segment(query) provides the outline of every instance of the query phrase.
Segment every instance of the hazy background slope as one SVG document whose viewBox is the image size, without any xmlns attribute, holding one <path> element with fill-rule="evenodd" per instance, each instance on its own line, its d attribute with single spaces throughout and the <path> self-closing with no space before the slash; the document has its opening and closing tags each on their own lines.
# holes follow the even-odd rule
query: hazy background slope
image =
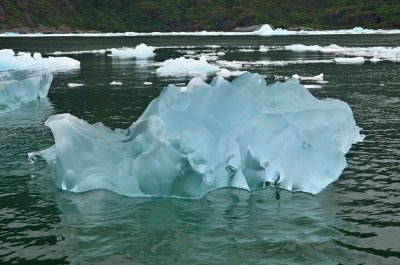
<svg viewBox="0 0 400 265">
<path fill-rule="evenodd" d="M 394 0 L 285 0 L 276 1 L 272 0 L 0 0 L 0 30 L 37 31 L 74 31 L 81 30 L 86 31 L 93 30 L 106 32 L 127 31 L 147 32 L 152 31 L 183 31 L 206 30 L 232 30 L 239 27 L 268 23 L 276 27 L 288 28 L 293 27 L 308 27 L 322 29 L 349 28 L 360 26 L 366 28 L 400 28 L 400 0 Z"/>
</svg>

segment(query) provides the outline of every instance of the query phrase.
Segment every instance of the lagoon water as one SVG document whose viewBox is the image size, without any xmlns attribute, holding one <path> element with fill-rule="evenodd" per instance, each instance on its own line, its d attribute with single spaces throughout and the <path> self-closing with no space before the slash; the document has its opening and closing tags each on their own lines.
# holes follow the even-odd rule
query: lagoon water
<svg viewBox="0 0 400 265">
<path fill-rule="evenodd" d="M 294 44 L 356 46 L 368 47 L 377 46 L 396 47 L 400 45 L 400 35 L 366 35 L 348 36 L 336 35 L 332 36 L 287 36 L 265 37 L 252 36 L 240 37 L 229 36 L 203 37 L 188 36 L 140 37 L 86 37 L 0 38 L 0 48 L 11 48 L 17 51 L 51 53 L 58 51 L 76 51 L 137 46 L 141 43 L 164 48 L 156 50 L 156 56 L 148 61 L 112 58 L 103 54 L 85 54 L 67 55 L 81 62 L 81 70 L 56 73 L 47 99 L 25 105 L 17 110 L 0 116 L 0 263 L 43 264 L 295 264 L 399 264 L 400 258 L 400 63 L 385 61 L 374 63 L 368 61 L 359 65 L 340 65 L 332 63 L 321 63 L 274 66 L 249 65 L 239 69 L 263 74 L 269 83 L 275 82 L 274 76 L 290 76 L 294 74 L 313 76 L 324 73 L 325 84 L 307 80 L 301 83 L 322 86 L 309 89 L 317 98 L 336 98 L 347 102 L 353 110 L 356 121 L 366 135 L 364 142 L 354 145 L 347 155 L 348 165 L 339 179 L 315 196 L 265 188 L 252 192 L 233 189 L 223 189 L 215 191 L 198 200 L 188 200 L 172 198 L 130 198 L 102 190 L 76 194 L 60 190 L 52 182 L 45 161 L 40 161 L 32 165 L 28 163 L 27 152 L 45 149 L 54 143 L 51 132 L 43 123 L 50 115 L 68 112 L 91 123 L 100 121 L 111 128 L 126 128 L 139 117 L 151 100 L 158 96 L 163 87 L 170 83 L 184 85 L 191 79 L 187 76 L 171 77 L 156 76 L 154 63 L 187 54 L 188 49 L 195 53 L 226 52 L 217 59 L 230 61 L 289 60 L 330 59 L 341 56 L 316 52 L 297 52 L 281 50 L 262 52 L 257 51 L 259 45 L 278 46 Z M 68 83 L 81 83 L 85 86 L 68 87 Z M 110 85 L 111 81 L 123 82 L 119 87 Z"/>
</svg>

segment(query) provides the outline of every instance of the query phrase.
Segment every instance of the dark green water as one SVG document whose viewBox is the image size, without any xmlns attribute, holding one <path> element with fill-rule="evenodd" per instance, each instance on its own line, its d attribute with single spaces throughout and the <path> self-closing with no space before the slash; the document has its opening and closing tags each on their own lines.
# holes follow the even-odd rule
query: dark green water
<svg viewBox="0 0 400 265">
<path fill-rule="evenodd" d="M 0 263 L 45 264 L 298 264 L 400 264 L 400 63 L 383 61 L 375 64 L 369 62 L 359 65 L 313 64 L 244 68 L 246 70 L 263 74 L 271 84 L 274 75 L 290 76 L 294 74 L 313 76 L 322 73 L 327 83 L 310 91 L 318 98 L 337 98 L 350 103 L 356 120 L 367 136 L 364 142 L 354 145 L 347 155 L 348 166 L 339 179 L 317 195 L 281 191 L 278 199 L 275 191 L 267 189 L 250 192 L 232 189 L 218 190 L 199 200 L 187 200 L 167 198 L 128 198 L 103 190 L 77 194 L 61 191 L 50 181 L 49 172 L 43 160 L 31 166 L 27 160 L 27 152 L 45 149 L 54 143 L 51 132 L 43 123 L 50 115 L 68 112 L 91 123 L 99 121 L 113 128 L 125 128 L 138 118 L 151 100 L 169 83 L 187 83 L 190 77 L 159 77 L 154 72 L 156 68 L 153 63 L 180 56 L 182 48 L 169 48 L 156 50 L 157 56 L 146 64 L 138 63 L 133 59 L 121 60 L 95 54 L 67 55 L 81 61 L 81 70 L 56 74 L 47 99 L 26 105 L 18 110 L 0 116 Z M 213 50 L 227 52 L 221 59 L 250 61 L 267 60 L 332 59 L 334 55 L 315 52 L 297 53 L 288 51 L 254 52 L 246 53 L 237 51 L 240 46 L 307 44 L 354 46 L 400 46 L 400 35 L 361 35 L 357 36 L 293 36 L 264 38 L 256 37 L 185 37 L 37 38 L 0 38 L 0 48 L 12 48 L 16 51 L 45 52 L 87 50 L 127 46 L 133 47 L 142 42 L 155 46 L 198 46 L 194 50 L 210 50 L 204 45 L 221 45 Z M 67 83 L 85 83 L 84 87 L 68 88 Z M 121 81 L 123 86 L 110 86 L 111 81 Z M 142 84 L 146 81 L 154 82 L 149 87 Z"/>
</svg>

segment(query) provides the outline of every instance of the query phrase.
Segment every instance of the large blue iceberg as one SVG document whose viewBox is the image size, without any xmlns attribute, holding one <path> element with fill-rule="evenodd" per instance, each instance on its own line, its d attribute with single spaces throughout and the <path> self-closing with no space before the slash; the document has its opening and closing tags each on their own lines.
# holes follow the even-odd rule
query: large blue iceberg
<svg viewBox="0 0 400 265">
<path fill-rule="evenodd" d="M 0 114 L 2 114 L 19 108 L 21 104 L 29 102 L 37 99 L 46 97 L 53 79 L 53 75 L 49 72 L 23 71 L 0 71 Z"/>
<path fill-rule="evenodd" d="M 126 130 L 112 130 L 99 123 L 92 125 L 69 114 L 51 116 L 46 122 L 54 134 L 55 145 L 46 150 L 30 154 L 31 160 L 40 155 L 48 162 L 55 182 L 62 189 L 74 192 L 81 192 L 97 189 L 105 189 L 129 196 L 170 196 L 198 198 L 213 190 L 224 187 L 232 187 L 250 190 L 261 188 L 272 183 L 288 190 L 309 192 L 315 194 L 337 179 L 346 165 L 345 155 L 353 144 L 363 139 L 353 117 L 350 107 L 343 101 L 332 99 L 318 100 L 295 79 L 267 86 L 265 80 L 258 74 L 245 73 L 231 82 L 218 76 L 208 85 L 200 78 L 192 78 L 185 91 L 171 84 L 163 90 L 160 96 L 152 101 L 141 117 Z"/>
</svg>

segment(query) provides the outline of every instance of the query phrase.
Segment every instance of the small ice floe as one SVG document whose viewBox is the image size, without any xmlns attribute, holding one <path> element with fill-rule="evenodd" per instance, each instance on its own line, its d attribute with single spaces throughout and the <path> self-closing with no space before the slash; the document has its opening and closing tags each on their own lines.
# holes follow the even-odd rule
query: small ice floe
<svg viewBox="0 0 400 265">
<path fill-rule="evenodd" d="M 365 62 L 365 58 L 363 57 L 355 57 L 351 58 L 334 58 L 334 61 L 338 64 L 363 64 Z"/>
<path fill-rule="evenodd" d="M 261 52 L 265 52 L 269 51 L 269 48 L 267 46 L 263 45 L 262 44 L 259 48 L 260 53 Z"/>
<path fill-rule="evenodd" d="M 239 49 L 240 52 L 255 52 L 255 50 L 253 49 L 248 49 L 242 48 L 244 49 Z"/>
<path fill-rule="evenodd" d="M 303 86 L 307 89 L 318 89 L 323 87 L 321 85 L 313 84 L 307 84 Z"/>
<path fill-rule="evenodd" d="M 67 86 L 71 88 L 84 86 L 84 84 L 80 83 L 68 83 Z"/>
<path fill-rule="evenodd" d="M 319 81 L 323 81 L 323 76 L 324 76 L 322 72 L 321 74 L 314 76 L 301 76 L 297 74 L 292 75 L 292 79 L 293 78 L 300 80 L 310 80 Z"/>
<path fill-rule="evenodd" d="M 156 47 L 148 46 L 147 45 L 142 43 L 138 45 L 134 48 L 121 48 L 117 49 L 112 47 L 110 56 L 123 57 L 127 58 L 130 57 L 134 57 L 138 59 L 144 59 L 156 56 L 155 55 L 154 51 Z"/>
<path fill-rule="evenodd" d="M 220 70 L 219 66 L 213 65 L 208 63 L 205 56 L 201 56 L 198 60 L 190 58 L 189 59 L 182 57 L 175 59 L 169 59 L 165 61 L 161 64 L 162 66 L 156 69 L 156 73 L 160 75 L 198 75 L 216 72 Z"/>
<path fill-rule="evenodd" d="M 112 85 L 119 86 L 123 84 L 122 82 L 116 81 L 112 81 L 112 82 L 108 84 Z"/>
<path fill-rule="evenodd" d="M 237 71 L 231 71 L 225 68 L 221 68 L 221 70 L 215 74 L 219 75 L 217 76 L 227 77 L 234 76 L 238 76 L 244 73 L 245 73 L 245 71 L 241 71 L 235 70 Z"/>
<path fill-rule="evenodd" d="M 53 57 L 43 58 L 40 53 L 35 53 L 33 54 L 24 52 L 20 52 L 17 54 L 11 49 L 2 49 L 0 52 L 0 71 L 11 70 L 33 70 L 56 71 L 61 71 L 75 69 L 80 69 L 80 62 L 74 59 L 67 57 Z"/>
<path fill-rule="evenodd" d="M 51 53 L 47 53 L 45 54 L 54 55 L 71 55 L 88 54 L 105 54 L 106 52 L 106 50 L 105 49 L 102 49 L 98 50 L 91 50 L 73 51 L 56 51 Z"/>
<path fill-rule="evenodd" d="M 381 61 L 381 59 L 374 57 L 368 60 L 371 61 L 369 62 L 376 63 Z"/>
<path fill-rule="evenodd" d="M 150 82 L 147 81 L 142 84 L 146 85 L 152 85 L 154 83 Z"/>
</svg>

